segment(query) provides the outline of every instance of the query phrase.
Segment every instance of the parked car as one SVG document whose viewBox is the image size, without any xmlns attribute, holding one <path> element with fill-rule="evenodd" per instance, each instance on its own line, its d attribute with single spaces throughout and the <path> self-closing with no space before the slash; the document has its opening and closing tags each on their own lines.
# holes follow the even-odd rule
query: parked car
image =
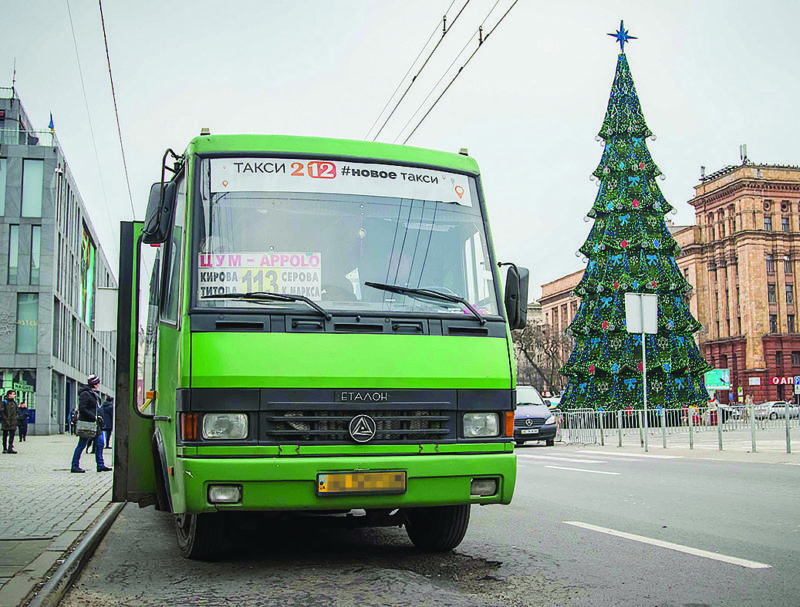
<svg viewBox="0 0 800 607">
<path fill-rule="evenodd" d="M 755 419 L 767 419 L 774 420 L 780 418 L 785 420 L 787 404 L 789 407 L 789 414 L 790 418 L 794 418 L 800 416 L 800 407 L 791 404 L 784 401 L 768 401 L 755 406 L 754 415 Z"/>
<path fill-rule="evenodd" d="M 517 408 L 515 413 L 514 438 L 517 445 L 522 445 L 528 441 L 545 441 L 546 446 L 553 446 L 557 431 L 557 422 L 555 416 L 535 387 L 531 386 L 518 386 L 516 391 L 517 397 Z"/>
</svg>

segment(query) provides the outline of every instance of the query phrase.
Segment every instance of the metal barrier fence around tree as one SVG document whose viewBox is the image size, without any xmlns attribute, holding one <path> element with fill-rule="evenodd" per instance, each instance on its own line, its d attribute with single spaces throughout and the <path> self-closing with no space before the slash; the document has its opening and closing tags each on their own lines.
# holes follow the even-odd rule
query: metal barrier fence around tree
<svg viewBox="0 0 800 607">
<path fill-rule="evenodd" d="M 653 446 L 700 448 L 706 449 L 742 448 L 756 452 L 760 444 L 763 450 L 784 450 L 791 454 L 792 432 L 800 429 L 800 406 L 787 403 L 765 405 L 704 407 L 685 407 L 681 409 L 648 409 L 646 418 L 643 410 L 630 409 L 606 411 L 585 409 L 555 412 L 559 426 L 557 439 L 564 443 L 590 445 L 616 444 L 620 447 L 638 444 L 646 450 Z"/>
</svg>

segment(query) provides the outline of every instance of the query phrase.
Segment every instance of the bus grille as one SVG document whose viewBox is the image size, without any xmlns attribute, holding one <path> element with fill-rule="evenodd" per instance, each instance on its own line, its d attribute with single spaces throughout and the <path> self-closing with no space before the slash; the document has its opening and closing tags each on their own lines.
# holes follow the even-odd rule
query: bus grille
<svg viewBox="0 0 800 607">
<path fill-rule="evenodd" d="M 376 426 L 376 437 L 371 441 L 414 442 L 422 440 L 440 440 L 454 437 L 449 411 L 440 410 L 434 411 L 418 410 L 364 411 L 320 410 L 303 410 L 272 411 L 262 417 L 265 441 L 274 442 L 306 443 L 311 442 L 352 442 L 348 428 L 351 421 L 356 414 L 366 414 L 374 419 Z"/>
</svg>

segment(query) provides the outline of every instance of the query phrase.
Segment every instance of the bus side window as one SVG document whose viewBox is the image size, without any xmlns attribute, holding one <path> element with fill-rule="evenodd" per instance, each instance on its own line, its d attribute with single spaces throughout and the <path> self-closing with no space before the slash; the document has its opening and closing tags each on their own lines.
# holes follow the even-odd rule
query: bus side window
<svg viewBox="0 0 800 607">
<path fill-rule="evenodd" d="M 164 276 L 164 285 L 161 312 L 161 320 L 177 326 L 181 288 L 181 274 L 183 239 L 184 234 L 186 202 L 185 197 L 185 175 L 181 175 L 178 179 L 176 198 L 177 196 L 174 222 L 171 237 L 168 242 L 167 259 L 167 265 Z"/>
</svg>

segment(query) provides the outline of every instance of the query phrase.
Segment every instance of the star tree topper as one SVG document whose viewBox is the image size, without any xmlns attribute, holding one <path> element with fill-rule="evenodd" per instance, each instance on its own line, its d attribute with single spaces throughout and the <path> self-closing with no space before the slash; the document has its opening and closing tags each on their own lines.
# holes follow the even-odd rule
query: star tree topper
<svg viewBox="0 0 800 607">
<path fill-rule="evenodd" d="M 624 23 L 621 19 L 619 29 L 616 33 L 612 33 L 606 34 L 616 38 L 620 45 L 621 52 L 624 52 L 624 44 L 629 40 L 633 39 L 637 39 L 637 37 L 628 35 L 628 31 L 624 27 Z"/>
</svg>

